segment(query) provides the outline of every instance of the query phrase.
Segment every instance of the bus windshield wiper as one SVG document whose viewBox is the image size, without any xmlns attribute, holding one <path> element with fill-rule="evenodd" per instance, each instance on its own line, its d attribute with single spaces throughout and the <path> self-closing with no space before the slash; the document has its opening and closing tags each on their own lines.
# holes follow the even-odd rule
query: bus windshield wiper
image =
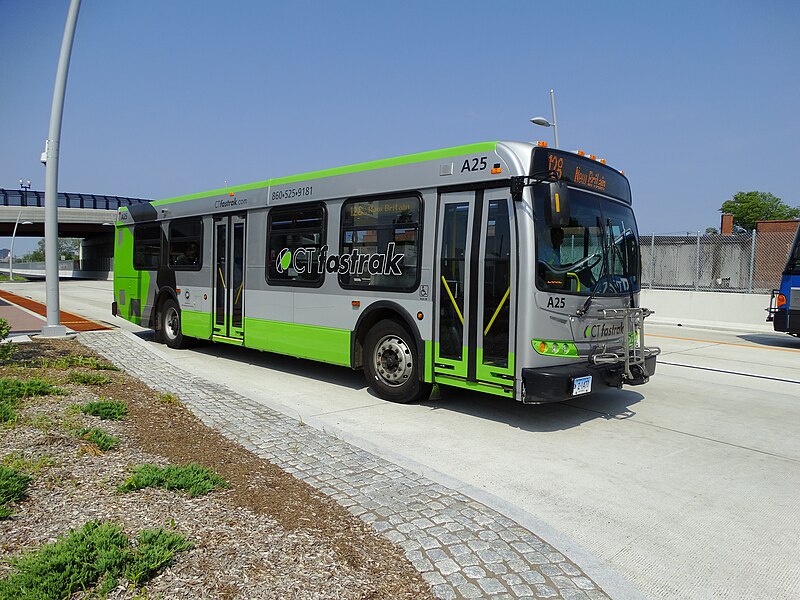
<svg viewBox="0 0 800 600">
<path fill-rule="evenodd" d="M 592 290 L 581 308 L 577 309 L 576 313 L 579 317 L 585 315 L 599 290 L 599 285 L 603 278 L 603 277 L 608 275 L 609 271 L 608 251 L 606 245 L 606 233 L 605 228 L 599 218 L 598 220 L 602 241 L 602 245 L 601 249 L 603 254 L 602 268 L 597 280 Z"/>
</svg>

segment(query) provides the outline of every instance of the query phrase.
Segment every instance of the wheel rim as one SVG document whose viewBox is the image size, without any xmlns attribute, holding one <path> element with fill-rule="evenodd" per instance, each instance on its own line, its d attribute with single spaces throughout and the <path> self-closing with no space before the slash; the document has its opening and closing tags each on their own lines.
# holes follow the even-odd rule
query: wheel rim
<svg viewBox="0 0 800 600">
<path fill-rule="evenodd" d="M 176 339 L 180 332 L 180 323 L 179 314 L 176 308 L 169 306 L 166 311 L 164 323 L 164 331 L 168 338 L 172 340 Z"/>
<path fill-rule="evenodd" d="M 413 356 L 409 347 L 404 340 L 396 336 L 384 336 L 376 346 L 373 360 L 376 376 L 388 386 L 397 387 L 403 385 L 410 377 L 413 370 Z"/>
</svg>

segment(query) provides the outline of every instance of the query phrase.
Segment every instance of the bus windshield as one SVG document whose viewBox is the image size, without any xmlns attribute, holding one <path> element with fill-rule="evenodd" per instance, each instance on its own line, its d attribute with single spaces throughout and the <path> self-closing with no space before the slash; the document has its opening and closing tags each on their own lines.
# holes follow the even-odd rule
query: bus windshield
<svg viewBox="0 0 800 600">
<path fill-rule="evenodd" d="M 545 194 L 541 192 L 535 193 L 536 247 L 537 256 L 536 269 L 536 279 L 538 290 L 580 295 L 611 296 L 639 291 L 640 263 L 638 235 L 632 210 L 628 206 L 598 195 L 572 189 L 570 193 L 570 223 L 564 227 L 549 227 L 545 221 Z"/>
</svg>

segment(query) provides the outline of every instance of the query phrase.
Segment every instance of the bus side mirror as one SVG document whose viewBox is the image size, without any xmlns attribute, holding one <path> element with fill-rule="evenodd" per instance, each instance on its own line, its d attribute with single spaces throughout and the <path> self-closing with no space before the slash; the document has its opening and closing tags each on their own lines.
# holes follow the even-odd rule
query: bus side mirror
<svg viewBox="0 0 800 600">
<path fill-rule="evenodd" d="M 545 216 L 546 222 L 549 227 L 565 227 L 569 225 L 570 219 L 570 198 L 567 184 L 559 181 L 549 183 L 549 201 L 545 205 Z"/>
</svg>

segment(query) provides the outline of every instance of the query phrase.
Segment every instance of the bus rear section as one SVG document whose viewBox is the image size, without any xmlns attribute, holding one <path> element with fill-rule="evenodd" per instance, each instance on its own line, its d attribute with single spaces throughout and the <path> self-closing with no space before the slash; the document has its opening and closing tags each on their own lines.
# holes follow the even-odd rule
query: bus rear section
<svg viewBox="0 0 800 600">
<path fill-rule="evenodd" d="M 768 312 L 767 321 L 773 323 L 774 331 L 787 333 L 800 337 L 800 226 L 798 226 L 788 257 L 786 266 L 783 272 L 779 289 L 772 291 Z"/>
</svg>

